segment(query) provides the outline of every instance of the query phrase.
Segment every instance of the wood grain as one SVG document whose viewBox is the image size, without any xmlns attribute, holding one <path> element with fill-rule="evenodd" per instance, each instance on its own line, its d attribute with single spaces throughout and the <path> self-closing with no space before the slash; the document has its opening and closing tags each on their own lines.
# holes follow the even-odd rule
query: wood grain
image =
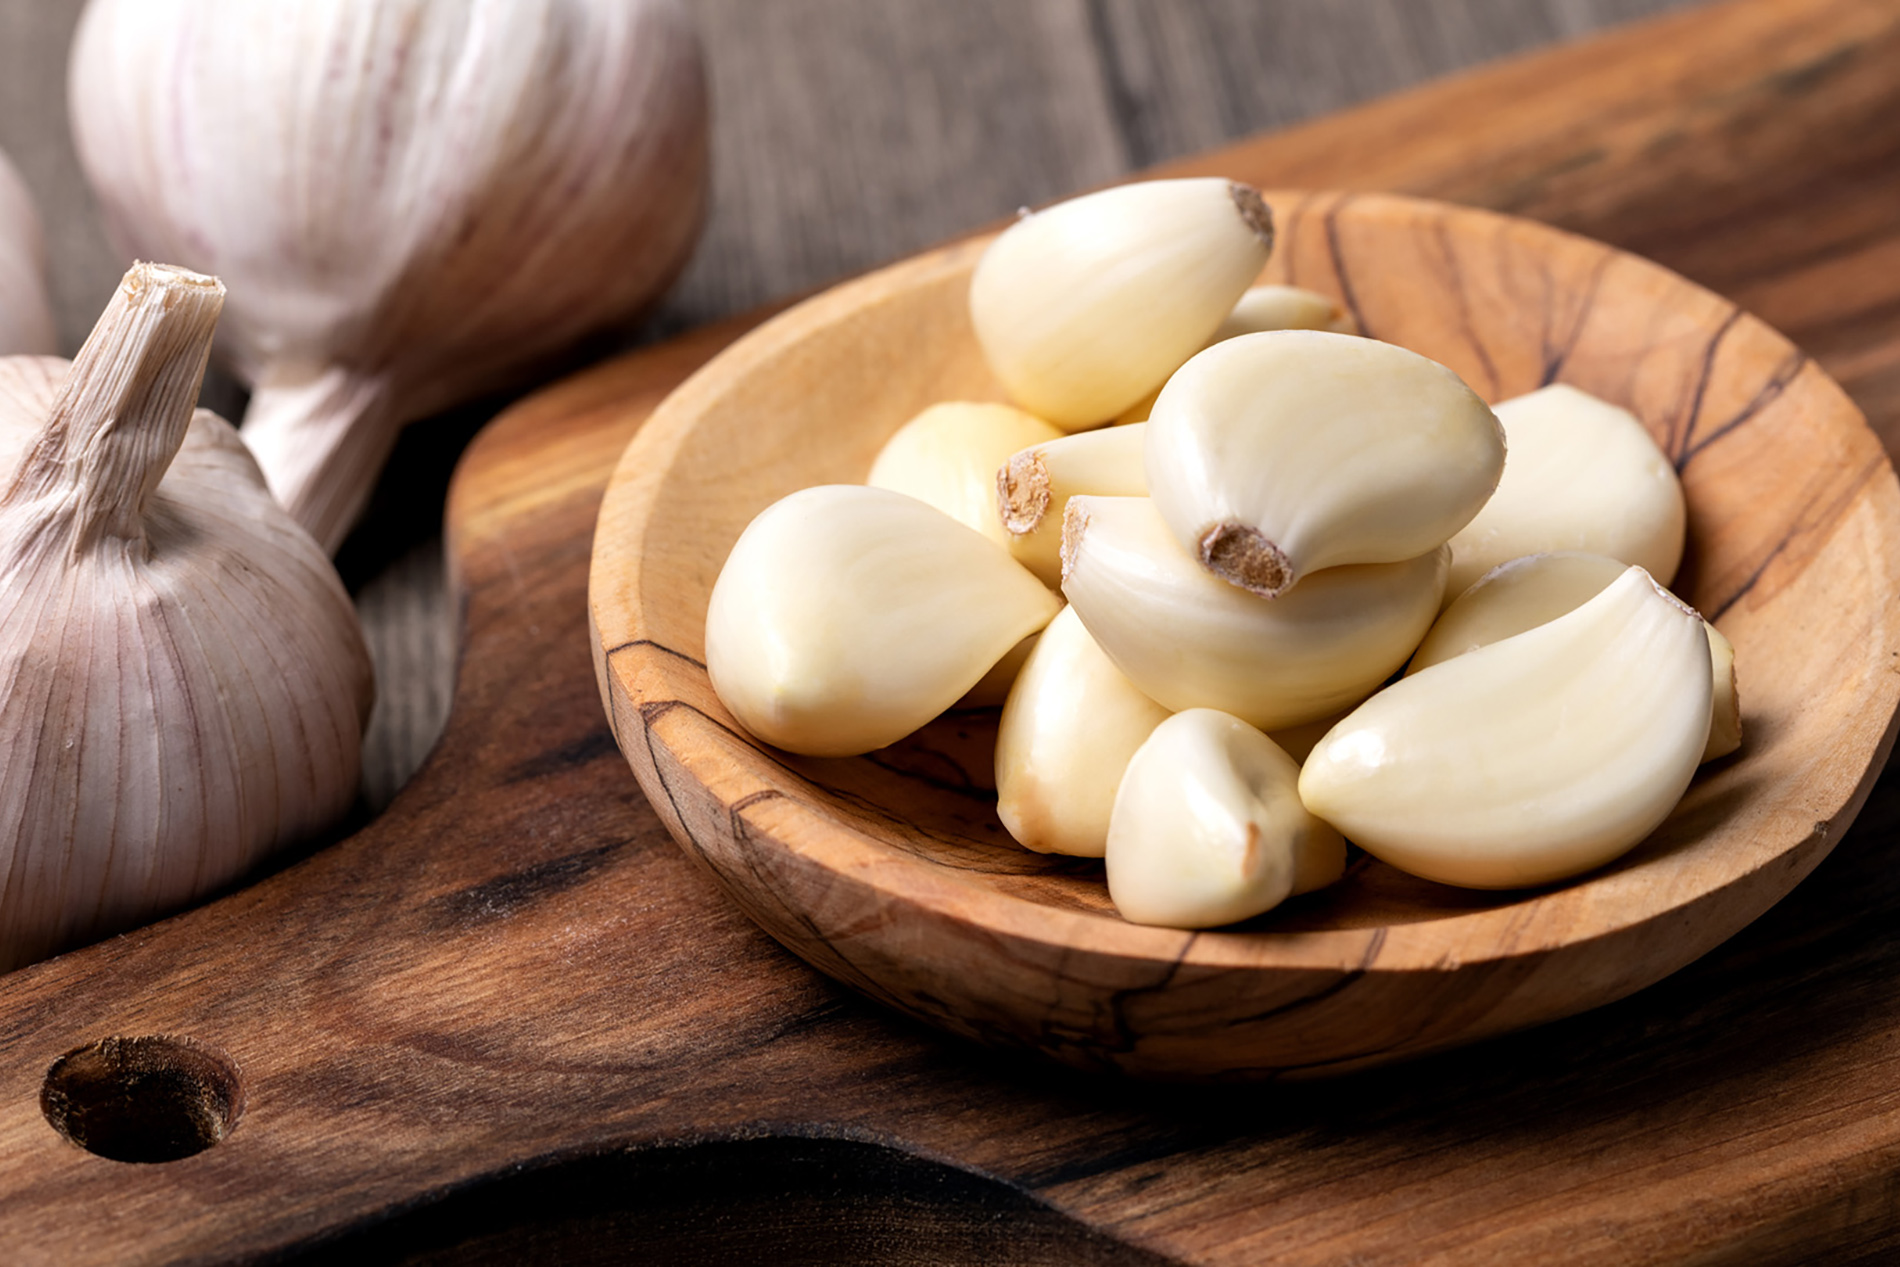
<svg viewBox="0 0 1900 1267">
<path fill-rule="evenodd" d="M 450 554 L 465 620 L 453 721 L 426 769 L 374 826 L 303 864 L 187 915 L 0 980 L 0 1234 L 17 1262 L 296 1260 L 338 1244 L 371 1261 L 437 1261 L 530 1243 L 678 1252 L 675 1261 L 720 1261 L 719 1246 L 768 1244 L 790 1196 L 806 1237 L 842 1187 L 875 1190 L 836 1218 L 844 1247 L 884 1210 L 918 1210 L 931 1193 L 1030 1222 L 1043 1261 L 1102 1261 L 1101 1237 L 1182 1262 L 1878 1262 L 1900 1248 L 1900 888 L 1888 855 L 1900 800 L 1887 784 L 1816 873 L 1736 939 L 1660 985 L 1587 1016 L 1337 1085 L 1258 1091 L 1141 1091 L 983 1052 L 925 1031 L 824 982 L 754 929 L 665 837 L 610 744 L 586 659 L 582 593 L 592 515 L 629 421 L 738 333 L 742 322 L 613 363 L 516 408 L 471 449 L 452 498 Z M 1800 71 L 1817 82 L 1808 99 L 1857 121 L 1840 150 L 1795 146 L 1771 174 L 1788 201 L 1783 214 L 1741 196 L 1696 211 L 1739 277 L 1766 262 L 1788 305 L 1830 274 L 1789 241 L 1805 191 L 1824 191 L 1827 223 L 1860 226 L 1867 249 L 1900 237 L 1888 182 L 1899 89 L 1878 57 L 1900 20 L 1886 4 L 1748 2 L 1686 17 L 1659 37 L 1577 47 L 1210 160 L 1240 176 L 1331 186 L 1409 181 L 1505 194 L 1525 170 L 1575 157 L 1575 119 L 1611 115 L 1632 135 L 1664 135 L 1688 118 L 1707 136 L 1746 135 L 1738 116 Z M 40 1076 L 61 1052 L 112 1034 L 187 1035 L 232 1057 L 245 1091 L 243 1117 L 216 1148 L 163 1166 L 111 1163 L 61 1142 L 38 1113 Z M 1758 192 L 1749 146 L 1720 145 L 1605 160 L 1602 195 L 1577 187 L 1545 213 L 1644 230 L 1619 197 L 1677 216 L 1665 192 Z M 637 1197 L 711 1172 L 729 1184 L 750 1239 L 717 1220 L 650 1239 Z M 891 1256 L 981 1262 L 967 1219 L 892 1219 L 917 1239 Z M 1856 347 L 1875 356 L 1900 347 L 1900 304 L 1865 305 Z M 564 1177 L 597 1200 L 578 1212 L 545 1199 Z M 1900 412 L 1871 399 L 1869 414 L 1891 436 Z M 1395 119 L 1417 152 L 1393 154 Z"/>
<path fill-rule="evenodd" d="M 1741 756 L 1706 769 L 1655 836 L 1590 879 L 1538 893 L 1474 895 L 1411 880 L 1367 857 L 1340 883 L 1233 930 L 1190 933 L 1125 924 L 1109 905 L 1100 866 L 1016 848 L 994 814 L 988 716 L 947 718 L 885 751 L 850 760 L 799 758 L 752 740 L 715 697 L 703 663 L 706 602 L 728 550 L 757 513 L 799 487 L 862 481 L 888 436 L 931 402 L 1000 396 L 969 325 L 967 292 L 982 242 L 945 248 L 838 288 L 781 315 L 707 365 L 653 413 L 608 485 L 589 582 L 597 675 L 617 740 L 668 829 L 790 950 L 863 992 L 965 1036 L 1082 1065 L 1144 1075 L 1226 1079 L 1333 1074 L 1399 1060 L 1584 1010 L 1649 985 L 1731 936 L 1805 876 L 1852 820 L 1889 751 L 1900 692 L 1890 649 L 1900 645 L 1900 483 L 1860 413 L 1802 352 L 1727 302 L 1649 263 L 1529 222 L 1407 198 L 1267 192 L 1279 232 L 1265 280 L 1315 288 L 1349 309 L 1360 331 L 1431 356 L 1494 402 L 1562 381 L 1634 411 L 1677 464 L 1689 505 L 1691 569 L 1678 592 L 1721 623 L 1744 667 L 1750 738 Z"/>
</svg>

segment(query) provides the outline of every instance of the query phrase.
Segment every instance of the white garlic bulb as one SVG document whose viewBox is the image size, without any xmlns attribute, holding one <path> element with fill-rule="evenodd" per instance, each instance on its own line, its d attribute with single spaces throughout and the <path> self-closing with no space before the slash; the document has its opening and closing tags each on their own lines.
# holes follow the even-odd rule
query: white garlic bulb
<svg viewBox="0 0 1900 1267">
<path fill-rule="evenodd" d="M 1497 485 L 1505 464 L 1504 436 L 1490 410 L 1452 371 L 1404 348 L 1329 331 L 1279 330 L 1239 336 L 1200 351 L 1167 381 L 1147 424 L 1145 453 L 1149 495 L 1179 542 L 1210 570 L 1235 585 L 1270 599 L 1288 591 L 1308 572 L 1341 565 L 1397 562 L 1434 551 L 1473 518 Z"/>
<path fill-rule="evenodd" d="M 44 277 L 44 241 L 40 220 L 25 186 L 5 155 L 0 153 L 0 355 L 53 354 L 57 348 L 55 325 L 49 304 Z"/>
<path fill-rule="evenodd" d="M 1373 690 L 1409 657 L 1437 613 L 1449 553 L 1442 548 L 1409 561 L 1323 569 L 1278 599 L 1265 599 L 1223 582 L 1183 551 L 1148 498 L 1076 496 L 1068 503 L 1063 544 L 1063 592 L 1100 647 L 1141 691 L 1172 711 L 1201 707 L 1232 713 L 1265 730 L 1296 726 L 1338 711 Z"/>
<path fill-rule="evenodd" d="M 1058 426 L 1073 431 L 1110 420 L 1156 387 L 1210 337 L 1266 262 L 1272 246 L 1272 216 L 1256 190 L 1218 177 L 1137 182 L 1072 199 L 1019 219 L 987 248 L 971 279 L 970 308 L 976 336 L 994 373 L 1017 403 Z"/>
<path fill-rule="evenodd" d="M 402 424 L 513 380 L 585 334 L 635 314 L 678 272 L 702 221 L 707 172 L 705 83 L 689 14 L 674 0 L 90 0 L 72 50 L 70 108 L 79 153 L 119 249 L 220 274 L 231 290 L 222 348 L 255 391 L 242 430 L 280 501 L 330 550 L 353 524 Z"/>
<path fill-rule="evenodd" d="M 1431 666 L 1380 691 L 1325 736 L 1303 764 L 1298 790 L 1305 805 L 1373 855 L 1407 872 L 1444 883 L 1479 888 L 1527 887 L 1564 879 L 1609 862 L 1646 837 L 1676 806 L 1702 758 L 1711 718 L 1710 652 L 1703 621 L 1633 566 L 1593 599 L 1546 624 Z"/>
<path fill-rule="evenodd" d="M 1292 896 L 1331 884 L 1345 872 L 1346 847 L 1338 831 L 1306 809 L 1298 795 L 1299 765 L 1267 736 L 1230 714 L 1193 708 L 1160 722 L 1128 762 L 1113 808 L 1105 855 L 1108 888 L 1119 913 L 1130 922 L 1181 928 L 1215 927 L 1259 915 Z"/>
<path fill-rule="evenodd" d="M 997 511 L 998 470 L 1018 451 L 1062 435 L 1058 429 L 1011 406 L 990 402 L 952 401 L 931 405 L 903 425 L 879 450 L 866 483 L 900 492 L 926 502 L 1004 546 L 1010 538 Z"/>
<path fill-rule="evenodd" d="M 717 696 L 751 734 L 788 751 L 821 756 L 856 755 L 893 743 L 951 706 L 1027 636 L 1041 630 L 1060 608 L 1060 600 L 993 542 L 928 504 L 894 491 L 857 485 L 826 485 L 796 491 L 761 512 L 740 535 L 713 586 L 706 618 L 706 662 Z"/>
<path fill-rule="evenodd" d="M 1636 416 L 1567 384 L 1555 384 L 1496 405 L 1495 414 L 1505 433 L 1510 455 L 1494 494 L 1452 540 L 1453 562 L 1446 595 L 1453 599 L 1498 564 L 1530 554 L 1559 551 L 1604 555 L 1643 568 L 1665 586 L 1673 579 L 1685 545 L 1686 504 L 1674 467 Z"/>
<path fill-rule="evenodd" d="M 371 692 L 371 665 L 352 606 L 326 556 L 274 501 L 235 431 L 209 412 L 193 409 L 224 291 L 216 280 L 161 266 L 135 265 L 73 364 L 35 357 L 0 359 L 0 751 L 0 965 L 12 966 L 151 917 L 238 877 L 270 849 L 308 837 L 333 822 L 353 801 Z"/>
<path fill-rule="evenodd" d="M 995 762 L 999 816 L 1012 837 L 1026 848 L 1040 852 L 1099 857 L 1105 852 L 1111 811 L 1127 760 L 1170 712 L 1137 690 L 1095 643 L 1071 607 L 1063 610 L 1047 626 L 1005 703 L 996 743 Z"/>
<path fill-rule="evenodd" d="M 1408 676 L 1430 666 L 1525 631 L 1573 611 L 1616 581 L 1629 565 L 1607 556 L 1578 552 L 1550 552 L 1518 558 L 1494 568 L 1446 607 L 1418 648 L 1406 670 Z M 1732 644 L 1714 625 L 1704 622 L 1710 653 L 1713 692 L 1711 729 L 1702 760 L 1714 760 L 1740 748 L 1742 723 Z"/>
</svg>

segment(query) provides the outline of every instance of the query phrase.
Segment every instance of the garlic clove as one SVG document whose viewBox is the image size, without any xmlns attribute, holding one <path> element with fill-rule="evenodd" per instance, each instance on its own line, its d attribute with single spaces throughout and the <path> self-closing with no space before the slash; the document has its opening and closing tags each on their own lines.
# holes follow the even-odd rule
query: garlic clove
<svg viewBox="0 0 1900 1267">
<path fill-rule="evenodd" d="M 1312 291 L 1286 285 L 1262 285 L 1247 290 L 1209 340 L 1209 345 L 1244 334 L 1283 329 L 1316 329 L 1348 334 L 1358 333 L 1355 324 L 1330 298 Z M 1147 421 L 1164 382 L 1114 418 L 1115 425 L 1127 425 Z"/>
<path fill-rule="evenodd" d="M 1606 556 L 1575 552 L 1550 552 L 1513 560 L 1495 568 L 1444 609 L 1405 670 L 1408 676 L 1430 666 L 1538 626 L 1576 609 L 1617 580 L 1629 566 Z M 1741 746 L 1742 726 L 1732 644 L 1713 625 L 1705 622 L 1712 668 L 1712 722 L 1703 762 L 1727 755 Z"/>
<path fill-rule="evenodd" d="M 953 707 L 960 709 L 1002 708 L 1039 640 L 1041 634 L 1032 634 L 1022 640 L 991 667 L 977 683 L 959 699 Z"/>
<path fill-rule="evenodd" d="M 866 483 L 910 495 L 933 506 L 1004 546 L 1010 537 L 998 517 L 996 502 L 997 471 L 1018 451 L 1062 436 L 1062 431 L 1012 406 L 994 403 L 946 402 L 930 406 L 895 432 L 876 456 Z"/>
<path fill-rule="evenodd" d="M 1108 421 L 1157 386 L 1208 339 L 1264 265 L 1272 244 L 1271 214 L 1255 189 L 1214 177 L 1133 183 L 1089 194 L 1023 217 L 992 242 L 974 271 L 969 302 L 976 336 L 993 371 L 1017 403 L 1061 428 L 1075 430 Z"/>
<path fill-rule="evenodd" d="M 1045 626 L 1061 602 L 993 542 L 919 500 L 888 490 L 850 484 L 801 489 L 760 512 L 736 542 L 713 587 L 707 615 L 706 652 L 709 675 L 720 699 L 751 734 L 788 751 L 821 756 L 855 755 L 893 743 L 954 704 L 1021 640 Z"/>
<path fill-rule="evenodd" d="M 0 355 L 53 354 L 57 349 L 57 338 L 45 281 L 45 246 L 41 221 L 25 186 L 6 156 L 0 153 Z"/>
<path fill-rule="evenodd" d="M 1305 809 L 1298 792 L 1299 766 L 1267 736 L 1233 716 L 1208 708 L 1181 712 L 1160 723 L 1130 759 L 1115 801 L 1107 839 L 1106 870 L 1110 896 L 1122 916 L 1131 922 L 1181 928 L 1215 927 L 1256 916 L 1294 895 L 1335 881 L 1344 873 L 1346 850 L 1338 831 Z"/>
<path fill-rule="evenodd" d="M 1014 558 L 1050 586 L 1060 585 L 1062 524 L 1069 497 L 1076 495 L 1145 496 L 1144 427 L 1136 425 L 1081 433 L 1039 444 L 1013 455 L 995 472 L 993 509 L 1000 509 L 1005 542 Z"/>
<path fill-rule="evenodd" d="M 1481 511 L 1452 538 L 1453 560 L 1448 594 L 1455 597 L 1495 566 L 1524 555 L 1556 551 L 1595 553 L 1643 567 L 1665 586 L 1673 579 L 1685 545 L 1686 507 L 1674 467 L 1635 415 L 1566 384 L 1556 384 L 1499 404 L 1494 411 L 1505 432 L 1510 456 L 1497 489 Z"/>
<path fill-rule="evenodd" d="M 323 551 L 273 501 L 254 462 L 232 428 L 206 411 L 192 412 L 224 293 L 216 279 L 144 263 L 132 269 L 74 362 L 8 357 L 0 366 L 0 593 L 0 834 L 0 965 L 11 966 L 155 916 L 234 880 L 272 850 L 310 838 L 344 814 L 357 794 L 361 736 L 372 698 L 370 659 L 347 594 Z"/>
<path fill-rule="evenodd" d="M 1713 684 L 1712 720 L 1709 737 L 1702 758 L 1704 763 L 1736 752 L 1741 746 L 1743 731 L 1733 643 L 1712 624 L 1704 622 L 1710 649 Z"/>
<path fill-rule="evenodd" d="M 1247 334 L 1277 330 L 1308 329 L 1347 334 L 1357 334 L 1355 323 L 1332 298 L 1307 289 L 1285 285 L 1260 285 L 1246 291 L 1210 340 L 1210 344 Z"/>
<path fill-rule="evenodd" d="M 1170 713 L 1137 690 L 1098 647 L 1072 609 L 1065 609 L 1048 624 L 1005 705 L 995 750 L 999 817 L 1014 839 L 1033 851 L 1095 857 L 1103 856 L 1116 792 L 1129 757 Z"/>
<path fill-rule="evenodd" d="M 355 521 L 402 424 L 528 376 L 583 337 L 636 316 L 679 272 L 705 218 L 709 170 L 706 82 L 691 12 L 674 0 L 529 0 L 457 4 L 412 0 L 281 5 L 242 0 L 89 0 L 75 35 L 69 79 L 73 139 L 116 246 L 128 255 L 171 259 L 225 278 L 232 296 L 219 344 L 254 391 L 243 429 L 281 502 L 330 550 Z"/>
<path fill-rule="evenodd" d="M 1401 869 L 1434 881 L 1476 888 L 1510 888 L 1554 882 L 1608 863 L 1647 836 L 1675 807 L 1700 761 L 1710 729 L 1711 679 L 1704 622 L 1635 567 L 1579 608 L 1544 625 L 1435 665 L 1379 691 L 1322 740 L 1303 766 L 1299 787 L 1305 805 L 1367 851 Z"/>
<path fill-rule="evenodd" d="M 1504 463 L 1503 434 L 1487 406 L 1448 369 L 1400 347 L 1342 334 L 1301 330 L 1243 334 L 1197 354 L 1168 381 L 1149 420 L 1145 451 L 1149 494 L 1178 541 L 1223 580 L 1268 598 L 1284 594 L 1309 572 L 1347 564 L 1392 563 L 1430 553 L 1467 523 L 1495 488 Z"/>
<path fill-rule="evenodd" d="M 1314 573 L 1278 600 L 1263 600 L 1215 577 L 1181 549 L 1149 499 L 1078 496 L 1070 500 L 1065 519 L 1063 591 L 1101 648 L 1140 690 L 1174 712 L 1202 706 L 1229 712 L 1264 730 L 1295 726 L 1335 712 L 1367 694 L 1405 662 L 1435 616 L 1447 561 L 1443 549 L 1400 563 L 1334 568 Z"/>
</svg>

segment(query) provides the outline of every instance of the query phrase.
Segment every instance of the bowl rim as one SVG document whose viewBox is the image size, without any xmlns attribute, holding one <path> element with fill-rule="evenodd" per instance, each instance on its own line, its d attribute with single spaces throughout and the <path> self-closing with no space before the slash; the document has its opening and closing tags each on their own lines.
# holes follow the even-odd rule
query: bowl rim
<svg viewBox="0 0 1900 1267">
<path fill-rule="evenodd" d="M 1863 803 L 1891 751 L 1900 717 L 1900 674 L 1887 673 L 1846 717 L 1855 724 L 1855 772 L 1816 814 L 1808 835 L 1758 848 L 1688 894 L 1651 882 L 1655 869 L 1678 866 L 1676 850 L 1525 894 L 1527 900 L 1420 920 L 1294 931 L 1175 930 L 1128 924 L 1113 913 L 1061 907 L 961 877 L 947 867 L 908 857 L 871 834 L 791 795 L 734 797 L 724 804 L 750 837 L 794 837 L 800 865 L 821 866 L 838 882 L 866 888 L 880 901 L 921 918 L 975 924 L 986 934 L 1065 955 L 1085 954 L 1150 963 L 1171 976 L 1182 969 L 1331 971 L 1357 974 L 1455 971 L 1463 966 L 1540 957 L 1567 948 L 1621 938 L 1718 901 L 1768 867 L 1793 875 L 1764 902 L 1742 898 L 1719 942 L 1761 913 L 1818 863 Z M 677 724 L 639 710 L 639 735 L 626 733 L 616 693 L 636 705 L 681 702 L 664 684 L 662 662 L 698 661 L 648 638 L 638 610 L 655 499 L 701 414 L 736 382 L 773 364 L 814 333 L 972 268 L 989 235 L 912 257 L 832 288 L 772 318 L 713 358 L 656 408 L 629 444 L 608 486 L 593 550 L 589 595 L 590 628 L 602 695 L 621 747 L 678 841 L 720 873 L 720 865 L 680 816 L 660 803 L 671 793 L 652 745 L 663 744 L 684 773 L 709 788 L 704 759 L 661 735 Z M 1553 227 L 1490 211 L 1398 195 L 1269 190 L 1269 204 L 1333 218 L 1350 206 L 1356 216 L 1391 214 L 1473 217 L 1479 227 L 1524 232 L 1587 246 L 1706 295 L 1712 293 L 1660 265 Z M 1900 554 L 1900 483 L 1883 451 L 1882 465 L 1861 499 L 1883 549 Z M 772 754 L 727 720 L 701 713 L 691 724 L 728 737 L 700 747 L 722 754 L 732 741 Z M 1862 413 L 1830 377 L 1812 368 L 1850 413 L 1845 423 L 1873 434 Z M 1729 301 L 1717 297 L 1733 316 L 1793 349 L 1793 344 Z M 1888 618 L 1900 617 L 1900 587 L 1888 584 L 1881 605 Z M 1834 528 L 1821 550 L 1837 549 L 1851 516 Z M 1588 935 L 1532 937 L 1582 924 Z M 1543 916 L 1525 927 L 1527 905 Z M 1653 981 L 1696 955 L 1657 971 Z"/>
</svg>

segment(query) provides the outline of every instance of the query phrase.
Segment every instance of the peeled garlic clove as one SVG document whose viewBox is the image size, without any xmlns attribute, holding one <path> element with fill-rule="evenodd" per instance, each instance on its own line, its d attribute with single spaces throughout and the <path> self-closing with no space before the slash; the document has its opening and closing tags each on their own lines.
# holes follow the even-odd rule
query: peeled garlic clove
<svg viewBox="0 0 1900 1267">
<path fill-rule="evenodd" d="M 1119 912 L 1130 922 L 1180 928 L 1214 927 L 1259 915 L 1296 893 L 1323 886 L 1343 874 L 1346 851 L 1340 833 L 1305 809 L 1298 793 L 1299 766 L 1267 736 L 1233 716 L 1208 708 L 1179 712 L 1158 725 L 1130 759 L 1115 801 L 1107 838 L 1106 871 L 1110 895 Z"/>
<path fill-rule="evenodd" d="M 1494 489 L 1504 464 L 1504 436 L 1487 406 L 1448 369 L 1400 347 L 1351 336 L 1321 331 L 1274 331 L 1231 338 L 1196 355 L 1168 381 L 1149 420 L 1145 450 L 1149 494 L 1179 542 L 1217 576 L 1263 597 L 1279 597 L 1310 572 L 1347 564 L 1392 563 L 1430 553 L 1467 523 Z"/>
<path fill-rule="evenodd" d="M 1202 706 L 1229 712 L 1264 730 L 1291 727 L 1337 711 L 1368 693 L 1405 662 L 1437 612 L 1446 564 L 1444 549 L 1401 563 L 1325 569 L 1274 601 L 1262 599 L 1221 581 L 1184 553 L 1148 498 L 1072 497 L 1066 512 L 1063 591 L 1098 644 L 1139 689 L 1173 712 Z"/>
<path fill-rule="evenodd" d="M 1675 807 L 1701 759 L 1710 728 L 1711 678 L 1704 622 L 1637 568 L 1631 568 L 1595 598 L 1547 624 L 1438 664 L 1389 686 L 1354 711 L 1317 746 L 1303 767 L 1298 790 L 1306 806 L 1376 857 L 1420 877 L 1471 888 L 1511 888 L 1559 881 L 1609 862 L 1646 837 Z"/>
<path fill-rule="evenodd" d="M 1606 556 L 1574 552 L 1552 552 L 1515 559 L 1490 571 L 1444 610 L 1414 655 L 1406 675 L 1538 626 L 1576 609 L 1617 580 L 1628 569 L 1626 564 Z M 1709 761 L 1734 751 L 1740 746 L 1742 727 L 1732 645 L 1712 624 L 1705 623 L 1711 658 L 1713 697 L 1711 730 L 1702 760 Z"/>
<path fill-rule="evenodd" d="M 1495 493 L 1474 518 L 1452 539 L 1453 560 L 1448 592 L 1455 596 L 1501 562 L 1535 553 L 1562 551 L 1594 553 L 1643 567 L 1666 586 L 1673 578 L 1684 548 L 1686 509 L 1680 485 L 1671 463 L 1635 415 L 1570 386 L 1559 383 L 1499 404 L 1495 411 L 1509 445 L 1509 459 Z"/>
<path fill-rule="evenodd" d="M 970 306 L 976 334 L 992 370 L 1017 403 L 1064 429 L 1075 430 L 1109 420 L 1154 388 L 1207 341 L 1266 262 L 1272 243 L 1271 213 L 1254 189 L 1215 177 L 1134 183 L 1079 197 L 1021 218 L 994 241 L 979 262 L 971 283 Z"/>
<path fill-rule="evenodd" d="M 1265 285 L 1251 288 L 1245 292 L 1208 342 L 1212 344 L 1245 334 L 1284 329 L 1317 329 L 1349 334 L 1356 333 L 1356 326 L 1331 299 L 1312 291 L 1286 285 Z M 1164 384 L 1159 384 L 1150 393 L 1115 417 L 1116 425 L 1128 425 L 1146 421 Z"/>
<path fill-rule="evenodd" d="M 1350 334 L 1357 333 L 1354 323 L 1335 301 L 1314 291 L 1287 285 L 1261 285 L 1246 291 L 1212 337 L 1210 344 L 1246 334 L 1277 330 L 1308 329 Z"/>
<path fill-rule="evenodd" d="M 960 709 L 1002 708 L 1041 636 L 1033 634 L 1021 641 L 992 666 L 979 681 L 957 701 L 954 707 Z"/>
<path fill-rule="evenodd" d="M 855 755 L 891 744 L 950 707 L 1026 636 L 1041 629 L 1060 607 L 1059 599 L 992 542 L 934 508 L 903 494 L 863 486 L 837 485 L 802 489 L 767 508 L 743 531 L 713 586 L 707 617 L 706 652 L 709 675 L 720 699 L 750 733 L 788 751 L 821 756 Z"/>
<path fill-rule="evenodd" d="M 1706 762 L 1728 755 L 1739 749 L 1743 735 L 1738 686 L 1735 668 L 1733 644 L 1714 625 L 1704 623 L 1709 642 L 1714 694 L 1711 728 L 1702 758 Z"/>
<path fill-rule="evenodd" d="M 75 38 L 70 72 L 73 139 L 117 247 L 130 255 L 171 259 L 224 277 L 232 295 L 220 344 L 255 391 L 242 429 L 279 500 L 331 550 L 359 514 L 402 424 L 521 378 L 582 337 L 636 315 L 679 273 L 703 220 L 709 172 L 705 80 L 691 14 L 672 0 L 335 0 L 266 5 L 250 0 L 89 0 Z"/>
<path fill-rule="evenodd" d="M 998 517 L 996 501 L 997 472 L 1016 452 L 1063 435 L 1059 429 L 1003 403 L 945 402 L 928 407 L 893 434 L 874 460 L 867 484 L 907 494 L 933 506 L 1004 546 L 1010 537 Z"/>
<path fill-rule="evenodd" d="M 40 220 L 27 190 L 5 155 L 0 153 L 0 355 L 53 354 L 57 349 L 56 331 L 45 284 L 44 239 Z"/>
<path fill-rule="evenodd" d="M 999 816 L 1013 838 L 1031 851 L 1101 857 L 1106 847 L 1110 815 L 1128 758 L 1170 713 L 1137 690 L 1096 645 L 1072 609 L 1065 609 L 1049 622 L 1005 705 L 996 745 L 995 761 Z"/>
<path fill-rule="evenodd" d="M 1137 425 L 1082 433 L 1053 440 L 1013 454 L 994 476 L 994 505 L 1000 509 L 1005 541 L 1013 557 L 1050 586 L 1060 585 L 1062 526 L 1068 499 L 1074 495 L 1143 496 L 1147 488 L 1143 461 L 1144 427 Z"/>
<path fill-rule="evenodd" d="M 357 792 L 361 735 L 372 699 L 370 660 L 350 600 L 324 552 L 276 505 L 236 432 L 209 412 L 193 410 L 224 292 L 216 280 L 161 265 L 134 266 L 74 362 L 7 357 L 0 366 L 0 753 L 0 966 L 10 967 L 158 915 L 231 882 L 272 850 L 311 838 L 347 811 Z"/>
</svg>

